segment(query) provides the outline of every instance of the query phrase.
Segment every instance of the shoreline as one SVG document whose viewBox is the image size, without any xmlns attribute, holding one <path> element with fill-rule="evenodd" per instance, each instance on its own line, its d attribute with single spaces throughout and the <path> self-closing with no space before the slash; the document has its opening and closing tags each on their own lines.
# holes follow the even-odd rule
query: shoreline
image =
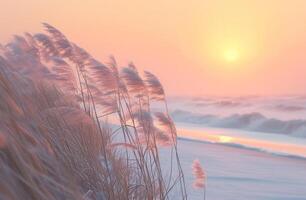
<svg viewBox="0 0 306 200">
<path fill-rule="evenodd" d="M 193 126 L 189 124 L 176 123 L 178 131 L 178 138 L 184 139 L 204 142 L 218 144 L 240 148 L 250 149 L 262 152 L 268 153 L 279 156 L 289 157 L 302 159 L 306 159 L 306 139 L 302 138 L 296 138 L 284 135 L 273 134 L 267 133 L 257 133 L 245 131 L 230 129 L 225 129 L 215 128 L 200 126 Z"/>
</svg>

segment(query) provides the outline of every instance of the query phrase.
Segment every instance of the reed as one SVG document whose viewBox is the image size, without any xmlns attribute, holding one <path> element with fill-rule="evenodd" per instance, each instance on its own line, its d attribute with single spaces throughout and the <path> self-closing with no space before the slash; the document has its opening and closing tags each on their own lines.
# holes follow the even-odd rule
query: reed
<svg viewBox="0 0 306 200">
<path fill-rule="evenodd" d="M 203 189 L 204 195 L 204 200 L 206 199 L 206 174 L 200 163 L 201 162 L 197 159 L 195 159 L 192 164 L 192 171 L 195 178 L 193 185 L 194 188 L 197 189 Z"/>
<path fill-rule="evenodd" d="M 70 41 L 56 28 L 44 22 L 45 33 L 31 34 L 27 33 L 23 36 L 15 36 L 13 40 L 6 45 L 1 46 L 0 69 L 0 199 L 52 199 L 110 199 L 114 200 L 127 199 L 169 199 L 173 194 L 179 191 L 175 199 L 187 199 L 186 186 L 178 152 L 176 128 L 168 112 L 165 92 L 161 83 L 155 75 L 146 71 L 143 76 L 138 71 L 135 65 L 131 63 L 126 67 L 119 67 L 114 57 L 111 56 L 109 62 L 103 63 L 97 60 L 85 50 Z M 171 160 L 170 169 L 163 168 L 160 162 L 160 148 L 171 148 Z M 151 108 L 154 103 L 164 104 L 164 108 L 157 112 L 153 112 Z"/>
</svg>

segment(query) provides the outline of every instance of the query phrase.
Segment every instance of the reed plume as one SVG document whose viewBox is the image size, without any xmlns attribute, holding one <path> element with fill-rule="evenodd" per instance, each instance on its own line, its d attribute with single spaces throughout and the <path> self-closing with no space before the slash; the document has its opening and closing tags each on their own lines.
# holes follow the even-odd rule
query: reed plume
<svg viewBox="0 0 306 200">
<path fill-rule="evenodd" d="M 64 34 L 51 25 L 43 23 L 47 34 L 39 33 L 34 35 L 27 33 L 23 36 L 16 36 L 8 45 L 1 45 L 0 67 L 0 152 L 0 199 L 37 199 L 41 200 L 58 199 L 140 199 L 169 199 L 173 196 L 175 191 L 180 191 L 174 199 L 187 199 L 186 187 L 177 149 L 177 135 L 175 126 L 168 112 L 164 89 L 158 78 L 151 73 L 146 71 L 143 78 L 134 64 L 130 63 L 127 67 L 120 67 L 112 55 L 107 63 L 99 62 L 85 50 L 68 40 Z M 162 168 L 160 161 L 160 148 L 171 148 L 171 163 L 170 172 Z M 151 105 L 154 101 L 165 103 L 166 109 L 155 113 L 151 110 Z"/>
<path fill-rule="evenodd" d="M 154 100 L 164 101 L 165 99 L 165 95 L 163 87 L 158 78 L 153 74 L 147 71 L 144 71 L 146 79 L 145 80 L 150 93 L 150 98 Z"/>
<path fill-rule="evenodd" d="M 193 185 L 194 188 L 197 189 L 203 189 L 204 193 L 204 200 L 205 200 L 206 196 L 206 175 L 204 170 L 201 165 L 199 160 L 197 159 L 195 159 L 192 164 L 192 172 L 195 178 Z"/>
</svg>

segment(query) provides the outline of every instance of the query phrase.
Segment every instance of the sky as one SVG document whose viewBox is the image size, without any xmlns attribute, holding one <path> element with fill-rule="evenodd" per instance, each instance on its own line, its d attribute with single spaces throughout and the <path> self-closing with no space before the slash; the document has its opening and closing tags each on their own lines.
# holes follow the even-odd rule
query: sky
<svg viewBox="0 0 306 200">
<path fill-rule="evenodd" d="M 306 0 L 187 0 L 157 0 L 153 1 L 133 0 L 7 0 L 0 0 L 0 23 L 1 27 L 0 42 L 5 43 L 15 34 L 21 34 L 26 31 L 31 33 L 42 32 L 41 22 L 47 22 L 61 30 L 70 40 L 78 44 L 102 61 L 106 61 L 109 55 L 114 55 L 122 67 L 132 60 L 140 70 L 148 70 L 156 74 L 160 79 L 169 95 L 269 95 L 306 94 Z"/>
</svg>

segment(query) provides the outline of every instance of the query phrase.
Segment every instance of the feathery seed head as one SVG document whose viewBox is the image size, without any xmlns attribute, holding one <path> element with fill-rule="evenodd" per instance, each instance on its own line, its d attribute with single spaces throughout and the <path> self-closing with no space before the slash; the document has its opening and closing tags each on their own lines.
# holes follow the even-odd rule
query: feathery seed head
<svg viewBox="0 0 306 200">
<path fill-rule="evenodd" d="M 196 158 L 193 162 L 192 167 L 192 172 L 195 178 L 193 185 L 193 186 L 195 189 L 204 188 L 205 186 L 205 182 L 206 176 L 204 170 L 201 165 L 199 160 L 197 159 Z"/>
<path fill-rule="evenodd" d="M 145 81 L 147 85 L 149 92 L 150 98 L 156 100 L 162 101 L 165 100 L 165 95 L 163 87 L 158 78 L 153 74 L 147 71 L 145 71 L 145 77 L 146 77 Z"/>
</svg>

